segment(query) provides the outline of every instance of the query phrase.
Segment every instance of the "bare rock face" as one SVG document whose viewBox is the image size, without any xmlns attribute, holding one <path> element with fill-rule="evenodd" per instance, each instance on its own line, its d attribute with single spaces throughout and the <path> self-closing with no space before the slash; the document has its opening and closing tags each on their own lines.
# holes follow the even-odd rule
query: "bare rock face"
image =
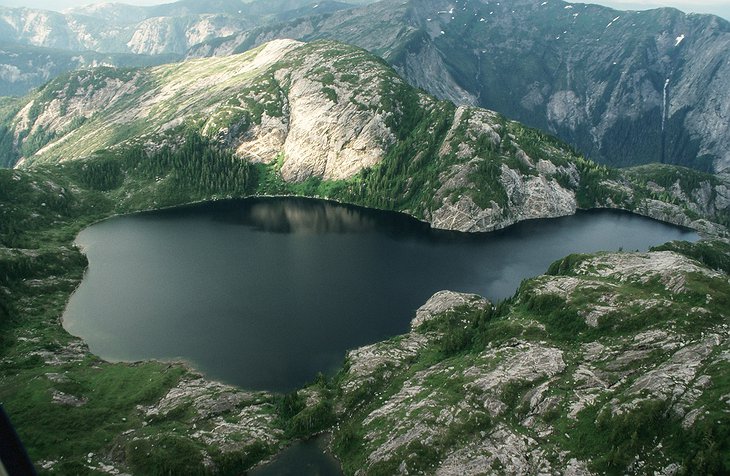
<svg viewBox="0 0 730 476">
<path fill-rule="evenodd" d="M 661 252 L 613 254 L 580 263 L 576 270 L 577 274 L 617 279 L 623 282 L 632 281 L 644 284 L 653 279 L 658 279 L 671 294 L 686 293 L 686 274 L 695 273 L 715 279 L 722 277 L 722 273 L 710 270 L 691 259 L 670 251 L 659 251 Z"/>
<path fill-rule="evenodd" d="M 686 411 L 686 407 L 693 405 L 702 392 L 693 391 L 693 384 L 697 379 L 698 370 L 706 359 L 710 356 L 714 349 L 722 343 L 723 339 L 718 335 L 711 335 L 702 341 L 695 344 L 688 345 L 675 352 L 668 361 L 657 368 L 638 378 L 629 389 L 629 393 L 649 395 L 655 398 L 676 400 L 678 404 L 674 409 L 683 416 Z M 706 376 L 698 381 L 700 388 L 709 383 Z M 614 411 L 622 411 L 620 406 Z"/>
<path fill-rule="evenodd" d="M 348 83 L 335 78 L 326 87 L 322 82 L 308 78 L 312 70 L 331 67 L 326 60 L 315 55 L 309 55 L 301 67 L 290 73 L 282 73 L 282 82 L 288 91 L 289 131 L 283 147 L 284 161 L 281 173 L 284 180 L 298 182 L 310 177 L 319 177 L 327 179 L 344 179 L 380 162 L 388 146 L 396 140 L 385 121 L 388 114 L 370 110 L 382 102 L 382 86 L 380 78 L 370 75 L 366 65 L 354 63 L 350 73 L 357 77 L 361 88 L 353 90 Z M 333 76 L 341 74 L 333 69 L 329 74 Z M 363 108 L 360 104 L 365 104 L 368 109 Z"/>
<path fill-rule="evenodd" d="M 505 142 L 515 140 L 507 134 L 504 142 L 502 138 L 506 131 L 495 112 L 463 107 L 456 109 L 453 122 L 439 150 L 440 157 L 456 157 L 456 162 L 440 175 L 441 185 L 435 196 L 436 203 L 442 205 L 431 212 L 428 218 L 434 228 L 456 230 L 466 232 L 485 232 L 503 228 L 520 221 L 535 218 L 556 217 L 574 214 L 578 206 L 574 191 L 557 182 L 557 177 L 570 177 L 571 183 L 577 183 L 579 175 L 574 164 L 556 164 L 549 160 L 531 157 L 517 146 L 511 154 L 517 164 L 508 165 L 504 156 L 497 162 L 492 158 L 482 158 L 477 150 L 480 142 L 489 141 L 492 148 L 497 149 Z M 493 183 L 481 183 L 480 169 L 493 161 L 499 166 L 499 178 Z M 474 200 L 484 188 L 491 188 L 500 199 L 499 203 L 494 199 L 478 203 Z"/>
<path fill-rule="evenodd" d="M 185 425 L 190 438 L 220 449 L 224 452 L 239 450 L 255 443 L 263 443 L 267 445 L 279 444 L 284 432 L 277 426 L 268 394 L 248 392 L 197 376 L 190 376 L 183 379 L 160 400 L 153 405 L 139 408 L 145 419 L 165 418 L 170 412 L 192 410 L 194 414 L 192 420 Z"/>
<path fill-rule="evenodd" d="M 151 55 L 169 53 L 183 54 L 192 46 L 201 42 L 215 38 L 229 36 L 238 32 L 246 24 L 239 19 L 232 18 L 228 16 L 207 14 L 196 17 L 155 17 L 146 19 L 135 26 L 131 37 L 125 45 L 131 53 Z"/>
<path fill-rule="evenodd" d="M 391 375 L 394 369 L 403 367 L 430 343 L 440 336 L 432 332 L 426 334 L 419 329 L 432 318 L 440 316 L 444 313 L 466 306 L 483 309 L 491 305 L 487 300 L 477 295 L 445 291 L 440 291 L 433 295 L 424 305 L 419 308 L 411 322 L 411 332 L 397 342 L 386 341 L 358 348 L 348 352 L 346 360 L 348 364 L 347 382 L 342 386 L 346 392 L 351 393 L 373 382 L 377 377 L 386 378 Z"/>
<path fill-rule="evenodd" d="M 478 443 L 458 450 L 447 457 L 434 473 L 438 476 L 479 475 L 492 473 L 499 467 L 507 474 L 523 476 L 541 474 L 552 474 L 552 466 L 540 449 L 537 441 L 529 437 L 524 437 L 506 426 L 499 426 L 489 433 L 488 437 Z"/>
<path fill-rule="evenodd" d="M 149 140 L 186 122 L 203 119 L 202 132 L 215 138 L 247 159 L 268 163 L 280 159 L 282 176 L 286 181 L 299 182 L 311 177 L 336 180 L 348 178 L 380 162 L 396 138 L 387 122 L 394 112 L 384 106 L 385 97 L 404 83 L 362 50 L 325 43 L 309 45 L 290 40 L 276 40 L 250 53 L 232 57 L 199 60 L 121 75 L 105 70 L 81 73 L 76 88 L 62 84 L 42 101 L 32 99 L 14 119 L 17 148 L 27 136 L 51 134 L 52 140 L 34 155 L 52 160 L 65 160 L 80 157 L 119 141 L 119 127 L 132 131 L 128 140 Z M 75 129 L 86 120 L 95 122 L 94 127 Z"/>
<path fill-rule="evenodd" d="M 564 371 L 566 366 L 561 351 L 556 348 L 546 347 L 519 342 L 502 349 L 491 350 L 483 357 L 500 363 L 495 368 L 486 372 L 484 368 L 475 367 L 468 369 L 464 372 L 465 376 L 473 378 L 471 385 L 483 392 L 487 392 L 501 389 L 510 382 L 516 381 L 528 383 L 534 382 L 547 377 L 552 377 Z"/>
<path fill-rule="evenodd" d="M 280 111 L 273 115 L 263 113 L 259 124 L 253 125 L 236 145 L 239 154 L 252 160 L 269 163 L 280 157 L 282 166 L 280 172 L 285 181 L 300 182 L 312 177 L 334 180 L 348 178 L 381 161 L 387 149 L 396 139 L 385 122 L 391 113 L 381 108 L 385 79 L 366 62 L 356 60 L 360 52 L 350 52 L 349 57 L 337 57 L 338 61 L 349 61 L 352 65 L 343 81 L 342 71 L 333 66 L 333 61 L 312 51 L 301 52 L 293 51 L 288 60 L 296 62 L 297 67 L 276 70 L 274 77 L 282 92 L 275 107 Z"/>
<path fill-rule="evenodd" d="M 428 42 L 408 53 L 395 67 L 402 76 L 409 79 L 413 85 L 428 91 L 438 97 L 463 105 L 478 106 L 478 99 L 474 93 L 464 89 L 455 81 L 440 57 L 438 50 L 432 43 Z"/>
<path fill-rule="evenodd" d="M 500 209 L 491 208 L 483 209 L 476 204 L 470 196 L 461 196 L 456 203 L 447 203 L 431 214 L 431 222 L 433 227 L 439 229 L 453 230 L 465 232 L 471 232 L 490 231 L 507 226 L 508 224 L 500 225 L 502 214 Z"/>
<path fill-rule="evenodd" d="M 66 394 L 55 389 L 52 394 L 52 402 L 58 405 L 76 407 L 80 407 L 88 403 L 88 399 L 85 397 L 79 397 L 72 395 Z"/>
</svg>

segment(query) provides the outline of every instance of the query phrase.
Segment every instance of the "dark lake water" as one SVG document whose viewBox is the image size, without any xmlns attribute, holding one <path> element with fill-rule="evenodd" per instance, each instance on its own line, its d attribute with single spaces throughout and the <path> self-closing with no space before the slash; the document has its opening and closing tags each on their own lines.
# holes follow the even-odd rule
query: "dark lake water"
<svg viewBox="0 0 730 476">
<path fill-rule="evenodd" d="M 436 291 L 444 289 L 478 293 L 496 301 L 512 295 L 522 279 L 543 273 L 552 261 L 571 253 L 604 250 L 641 250 L 674 239 L 696 240 L 695 233 L 631 214 L 612 211 L 581 212 L 572 217 L 524 222 L 499 232 L 472 235 L 431 230 L 428 226 L 406 216 L 306 199 L 260 199 L 211 203 L 110 219 L 81 231 L 76 241 L 89 257 L 89 271 L 65 310 L 64 325 L 69 332 L 85 339 L 93 353 L 112 361 L 185 358 L 208 376 L 249 389 L 288 391 L 308 382 L 319 372 L 329 373 L 341 365 L 346 350 L 405 332 L 416 309 Z"/>
<path fill-rule="evenodd" d="M 267 464 L 250 472 L 249 476 L 339 476 L 343 474 L 339 462 L 328 450 L 328 441 L 326 436 L 319 436 L 309 440 L 297 441 L 277 455 L 274 460 Z"/>
</svg>

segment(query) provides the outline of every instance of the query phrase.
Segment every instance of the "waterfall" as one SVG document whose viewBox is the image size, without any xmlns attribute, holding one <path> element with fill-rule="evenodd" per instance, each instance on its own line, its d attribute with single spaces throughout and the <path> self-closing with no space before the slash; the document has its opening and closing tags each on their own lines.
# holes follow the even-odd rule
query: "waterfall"
<svg viewBox="0 0 730 476">
<path fill-rule="evenodd" d="M 668 88 L 670 81 L 669 77 L 665 81 L 663 91 L 663 98 L 661 114 L 662 115 L 661 122 L 661 140 L 660 159 L 660 163 L 665 163 L 666 145 L 666 138 L 665 127 L 667 115 L 667 108 Z"/>
<path fill-rule="evenodd" d="M 670 80 L 668 77 L 665 81 L 663 91 L 663 96 L 662 110 L 661 112 L 662 116 L 661 129 L 663 133 L 665 129 L 665 125 L 667 114 L 667 93 Z"/>
</svg>

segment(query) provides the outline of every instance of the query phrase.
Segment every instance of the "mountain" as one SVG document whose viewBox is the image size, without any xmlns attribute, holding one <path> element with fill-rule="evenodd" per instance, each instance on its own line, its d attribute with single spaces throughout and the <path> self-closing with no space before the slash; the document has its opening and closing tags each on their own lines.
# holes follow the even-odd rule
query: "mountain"
<svg viewBox="0 0 730 476">
<path fill-rule="evenodd" d="M 220 0 L 209 2 L 182 1 L 155 6 L 143 7 L 115 3 L 97 4 L 69 10 L 63 13 L 33 9 L 0 7 L 0 42 L 76 51 L 88 50 L 107 53 L 164 54 L 183 54 L 190 47 L 205 40 L 235 34 L 243 30 L 267 23 L 320 12 L 330 12 L 353 7 L 349 2 L 280 0 L 248 2 L 240 0 Z"/>
<path fill-rule="evenodd" d="M 491 111 L 442 102 L 408 85 L 383 61 L 358 48 L 328 41 L 305 44 L 291 40 L 276 40 L 244 54 L 202 59 L 144 69 L 100 68 L 71 73 L 54 80 L 26 98 L 6 102 L 0 110 L 0 155 L 5 163 L 31 167 L 36 164 L 84 160 L 104 151 L 139 149 L 142 155 L 176 145 L 188 130 L 241 157 L 268 168 L 266 172 L 282 178 L 280 193 L 295 184 L 308 183 L 317 189 L 319 182 L 340 181 L 341 200 L 405 211 L 438 227 L 466 231 L 490 231 L 525 219 L 569 215 L 579 207 L 605 206 L 637 210 L 647 215 L 712 232 L 714 226 L 697 220 L 702 217 L 725 225 L 729 193 L 725 179 L 695 172 L 684 178 L 680 172 L 658 169 L 615 171 L 588 162 L 561 143 Z"/>
<path fill-rule="evenodd" d="M 655 162 L 679 164 L 707 171 L 721 171 L 730 168 L 730 59 L 730 23 L 716 16 L 687 14 L 671 8 L 625 12 L 590 4 L 573 4 L 555 0 L 517 0 L 506 2 L 475 0 L 388 0 L 360 8 L 261 27 L 226 39 L 218 39 L 193 47 L 190 56 L 222 55 L 241 51 L 275 38 L 315 39 L 330 38 L 360 46 L 386 59 L 407 81 L 441 98 L 496 110 L 508 117 L 561 137 L 591 158 L 610 165 L 624 166 Z"/>
<path fill-rule="evenodd" d="M 70 70 L 88 68 L 105 65 L 115 67 L 149 66 L 172 62 L 180 60 L 181 56 L 169 54 L 161 55 L 111 54 L 98 53 L 91 51 L 78 52 L 12 44 L 0 45 L 0 96 L 21 96 L 27 94 L 32 88 L 37 87 Z"/>
<path fill-rule="evenodd" d="M 329 13 L 350 8 L 362 2 L 314 1 L 286 0 L 246 2 L 238 0 L 222 0 L 214 2 L 183 1 L 148 7 L 141 7 L 116 3 L 95 4 L 69 10 L 64 13 L 29 9 L 0 7 L 0 96 L 19 96 L 65 72 L 100 65 L 123 67 L 128 66 L 146 66 L 175 61 L 193 45 L 202 41 L 232 34 L 271 22 L 279 22 L 315 14 Z"/>
</svg>

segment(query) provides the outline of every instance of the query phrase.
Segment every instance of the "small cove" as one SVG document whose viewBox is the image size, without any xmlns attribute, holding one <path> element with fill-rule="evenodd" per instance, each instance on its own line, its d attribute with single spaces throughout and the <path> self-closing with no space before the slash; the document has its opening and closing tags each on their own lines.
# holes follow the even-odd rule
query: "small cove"
<svg viewBox="0 0 730 476">
<path fill-rule="evenodd" d="M 84 229 L 76 239 L 90 260 L 87 274 L 65 310 L 64 328 L 85 340 L 95 354 L 112 361 L 132 361 L 144 359 L 186 359 L 209 377 L 254 390 L 290 391 L 313 379 L 318 372 L 331 373 L 342 364 L 346 350 L 406 332 L 415 310 L 435 292 L 444 289 L 478 293 L 496 301 L 513 295 L 522 279 L 542 274 L 553 261 L 573 252 L 644 249 L 674 239 L 696 240 L 694 232 L 623 212 L 598 210 L 556 219 L 527 221 L 494 233 L 472 235 L 437 230 L 404 215 L 306 199 L 272 198 L 215 202 L 113 218 Z"/>
</svg>

